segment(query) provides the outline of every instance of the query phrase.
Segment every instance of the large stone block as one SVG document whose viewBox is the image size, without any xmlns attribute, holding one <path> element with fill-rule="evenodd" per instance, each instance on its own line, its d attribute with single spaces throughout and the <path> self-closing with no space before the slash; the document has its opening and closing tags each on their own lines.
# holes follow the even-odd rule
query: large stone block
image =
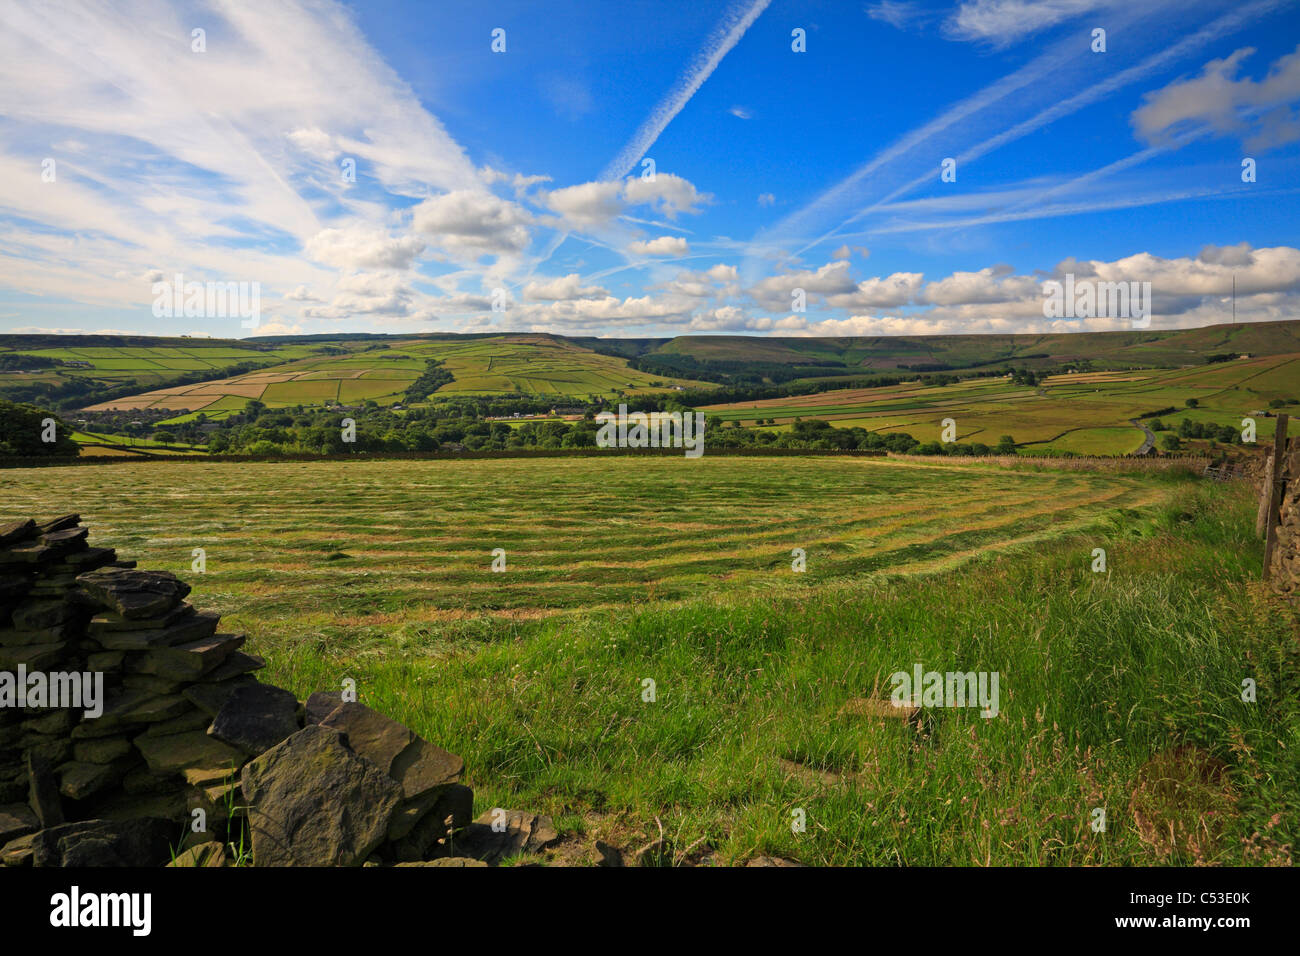
<svg viewBox="0 0 1300 956">
<path fill-rule="evenodd" d="M 255 866 L 360 866 L 386 835 L 390 818 L 402 796 L 398 785 L 369 761 L 357 756 L 338 731 L 312 724 L 245 765 L 240 783 L 247 806 Z"/>
<path fill-rule="evenodd" d="M 225 701 L 209 727 L 208 734 L 251 755 L 257 755 L 269 749 L 298 731 L 297 712 L 297 700 L 293 694 L 280 688 L 256 683 L 235 690 Z"/>
<path fill-rule="evenodd" d="M 161 614 L 177 606 L 190 592 L 191 587 L 168 572 L 161 572 L 102 568 L 80 575 L 77 579 L 78 584 L 91 599 L 127 619 L 147 618 Z"/>
</svg>

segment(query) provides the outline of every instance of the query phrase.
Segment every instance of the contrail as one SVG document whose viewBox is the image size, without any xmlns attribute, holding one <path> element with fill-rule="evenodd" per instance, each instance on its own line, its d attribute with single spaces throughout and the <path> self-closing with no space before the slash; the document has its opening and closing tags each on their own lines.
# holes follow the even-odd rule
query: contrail
<svg viewBox="0 0 1300 956">
<path fill-rule="evenodd" d="M 606 181 L 620 179 L 630 171 L 661 134 L 769 4 L 772 0 L 754 0 L 746 6 L 738 4 L 729 10 L 693 62 L 669 93 L 652 112 L 625 147 L 606 168 L 600 178 Z"/>
<path fill-rule="evenodd" d="M 1027 86 L 1038 83 L 1050 72 L 1058 72 L 1063 58 L 1063 43 L 1056 48 L 962 102 L 892 145 L 849 176 L 821 194 L 801 210 L 791 214 L 765 233 L 775 237 L 794 237 L 833 207 L 845 205 L 860 184 L 922 143 Z M 959 163 L 974 159 L 1096 101 L 1219 38 L 1278 7 L 1281 0 L 1257 0 L 1247 6 L 1224 15 L 1149 58 L 1043 110 L 1036 115 L 958 154 Z M 929 170 L 885 194 L 881 199 L 844 218 L 841 224 L 802 245 L 794 254 L 798 256 L 838 234 L 843 228 L 934 178 Z"/>
</svg>

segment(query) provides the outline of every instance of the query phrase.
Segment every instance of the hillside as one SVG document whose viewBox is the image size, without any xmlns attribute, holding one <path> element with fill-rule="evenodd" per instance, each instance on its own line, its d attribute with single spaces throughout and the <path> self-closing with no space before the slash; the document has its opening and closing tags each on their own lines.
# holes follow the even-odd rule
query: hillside
<svg viewBox="0 0 1300 956">
<path fill-rule="evenodd" d="M 908 433 L 924 441 L 939 439 L 943 419 L 955 421 L 957 441 L 995 445 L 1002 435 L 1011 435 L 1024 451 L 1067 451 L 1084 454 L 1128 454 L 1142 446 L 1145 431 L 1130 420 L 1153 415 L 1175 427 L 1184 421 L 1241 429 L 1244 417 L 1254 417 L 1259 442 L 1272 436 L 1274 420 L 1268 417 L 1270 402 L 1300 400 L 1300 353 L 1235 360 L 1183 368 L 1051 375 L 1031 386 L 1006 377 L 966 379 L 954 384 L 937 386 L 916 382 L 878 388 L 834 389 L 804 395 L 703 406 L 710 418 L 778 431 L 788 429 L 799 419 L 824 419 L 838 428 L 858 427 L 883 434 Z"/>
<path fill-rule="evenodd" d="M 109 336 L 0 335 L 0 397 L 63 409 L 199 412 L 220 418 L 256 398 L 271 407 L 399 401 L 433 359 L 452 377 L 435 391 L 438 397 L 519 395 L 577 403 L 663 394 L 674 389 L 708 388 L 712 384 L 749 386 L 802 381 L 860 381 L 871 376 L 952 371 L 995 372 L 1015 367 L 1050 370 L 1070 367 L 1080 372 L 1205 366 L 1211 363 L 1300 353 L 1300 322 L 1208 326 L 1188 330 L 1031 335 L 969 335 L 902 337 L 777 338 L 750 336 L 681 336 L 671 339 L 604 339 L 543 334 L 474 334 L 282 336 L 235 340 Z"/>
<path fill-rule="evenodd" d="M 87 411 L 132 410 L 202 411 L 211 418 L 237 411 L 253 398 L 271 407 L 331 404 L 352 405 L 367 401 L 389 404 L 400 401 L 431 360 L 441 361 L 454 380 L 438 389 L 438 395 L 526 395 L 561 400 L 582 401 L 626 395 L 637 396 L 702 385 L 687 379 L 661 378 L 629 369 L 625 360 L 599 354 L 557 337 L 538 335 L 509 335 L 465 340 L 431 341 L 418 338 L 376 342 L 348 342 L 346 352 L 337 342 L 332 348 L 345 354 L 317 354 L 234 376 L 143 391 L 87 406 Z M 332 349 L 330 345 L 289 344 L 276 351 L 286 354 L 296 351 Z"/>
<path fill-rule="evenodd" d="M 844 365 L 848 371 L 885 370 L 918 366 L 973 368 L 1007 362 L 1036 367 L 1087 360 L 1094 368 L 1172 367 L 1205 362 L 1209 356 L 1226 353 L 1268 355 L 1300 352 L 1300 321 L 1284 321 L 1235 325 L 1218 325 L 1186 330 L 1006 335 L 951 335 L 906 337 L 780 338 L 744 336 L 681 336 L 644 349 L 639 354 L 645 358 L 683 356 L 697 361 L 810 363 L 829 362 Z"/>
</svg>

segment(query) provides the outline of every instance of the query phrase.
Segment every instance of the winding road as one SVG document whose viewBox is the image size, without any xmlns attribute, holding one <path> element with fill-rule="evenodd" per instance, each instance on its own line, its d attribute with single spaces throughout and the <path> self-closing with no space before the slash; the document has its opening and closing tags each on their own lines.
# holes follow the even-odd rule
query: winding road
<svg viewBox="0 0 1300 956">
<path fill-rule="evenodd" d="M 1155 433 L 1144 423 L 1136 419 L 1129 419 L 1130 423 L 1136 427 L 1142 429 L 1146 437 L 1144 443 L 1132 454 L 1137 455 L 1144 455 L 1150 451 L 1154 446 L 1156 439 Z"/>
</svg>

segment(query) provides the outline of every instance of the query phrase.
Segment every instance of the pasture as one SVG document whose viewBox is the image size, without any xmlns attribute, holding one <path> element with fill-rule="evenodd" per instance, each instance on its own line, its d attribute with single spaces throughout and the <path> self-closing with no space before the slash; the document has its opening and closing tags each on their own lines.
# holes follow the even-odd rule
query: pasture
<svg viewBox="0 0 1300 956">
<path fill-rule="evenodd" d="M 1240 428 L 1243 417 L 1255 417 L 1258 441 L 1265 441 L 1273 435 L 1274 419 L 1260 415 L 1274 398 L 1300 401 L 1300 354 L 1285 354 L 1183 368 L 1054 375 L 1038 386 L 1015 385 L 1009 378 L 975 378 L 944 386 L 928 386 L 917 383 L 871 389 L 837 389 L 810 395 L 702 407 L 707 415 L 752 426 L 760 419 L 776 419 L 776 428 L 787 427 L 798 417 L 825 419 L 840 427 L 860 427 L 880 433 L 906 432 L 923 442 L 940 439 L 942 419 L 955 420 L 958 441 L 996 444 L 1002 435 L 1011 435 L 1025 452 L 1060 451 L 1120 455 L 1130 453 L 1143 442 L 1143 433 L 1128 420 L 1172 405 L 1176 410 L 1160 417 L 1173 425 L 1185 418 Z M 1197 399 L 1197 409 L 1185 408 L 1186 399 Z"/>
<path fill-rule="evenodd" d="M 72 366 L 26 372 L 0 370 L 0 384 L 24 384 L 40 381 L 55 383 L 62 379 L 75 378 L 92 379 L 111 384 L 139 383 L 144 389 L 177 373 L 210 371 L 218 378 L 223 370 L 244 362 L 260 362 L 268 364 L 290 361 L 312 353 L 313 349 L 306 346 L 291 346 L 257 349 L 233 345 L 229 347 L 139 346 L 76 346 L 29 349 L 0 349 L 0 353 L 31 355 L 77 363 Z"/>
<path fill-rule="evenodd" d="M 479 812 L 498 805 L 550 811 L 566 836 L 558 853 L 578 852 L 597 836 L 633 850 L 664 829 L 673 862 L 742 861 L 767 852 L 813 864 L 1099 864 L 1284 861 L 1297 828 L 1297 771 L 1286 745 L 1298 729 L 1294 645 L 1248 583 L 1258 568 L 1253 499 L 1242 486 L 1204 483 L 1184 475 L 866 458 L 711 459 L 611 458 L 420 462 L 156 463 L 0 471 L 4 517 L 57 507 L 81 512 L 95 542 L 192 582 L 194 604 L 224 613 L 223 629 L 248 633 L 250 651 L 268 657 L 267 678 L 302 695 L 355 678 L 361 698 L 465 757 Z M 931 711 L 922 727 L 857 713 L 851 700 L 889 694 L 889 675 L 918 663 L 935 670 L 999 671 L 1003 696 L 996 720 L 962 709 Z M 1179 802 L 1154 782 L 1153 766 L 1187 779 L 1190 797 Z M 1244 707 L 1238 695 L 1243 674 L 1259 680 L 1259 706 Z M 1111 815 L 1105 834 L 1088 826 L 1097 806 Z M 207 573 L 191 571 L 191 550 L 206 549 Z M 792 571 L 792 548 L 806 550 L 807 572 Z M 1107 571 L 1091 571 L 1095 547 L 1107 549 Z M 805 812 L 807 832 L 791 831 L 793 810 Z M 505 549 L 505 571 L 491 571 L 494 548 Z M 1230 784 L 1205 767 L 1231 766 Z"/>
<path fill-rule="evenodd" d="M 629 369 L 624 359 L 599 354 L 568 342 L 546 336 L 515 335 L 455 341 L 413 339 L 349 347 L 348 355 L 313 354 L 319 350 L 297 345 L 284 351 L 294 359 L 245 374 L 187 385 L 164 387 L 91 406 L 87 410 L 172 409 L 186 411 L 167 422 L 179 422 L 201 411 L 214 420 L 238 412 L 249 399 L 258 399 L 270 407 L 375 402 L 388 405 L 397 401 L 424 369 L 427 359 L 440 359 L 456 379 L 438 390 L 438 395 L 493 395 L 522 394 L 584 401 L 590 398 L 663 393 L 675 386 L 699 385 L 684 379 L 660 378 Z M 136 349 L 142 353 L 182 350 Z M 133 351 L 129 349 L 85 350 L 80 351 Z M 131 367 L 139 371 L 143 356 Z M 147 361 L 165 361 L 161 355 Z"/>
</svg>

